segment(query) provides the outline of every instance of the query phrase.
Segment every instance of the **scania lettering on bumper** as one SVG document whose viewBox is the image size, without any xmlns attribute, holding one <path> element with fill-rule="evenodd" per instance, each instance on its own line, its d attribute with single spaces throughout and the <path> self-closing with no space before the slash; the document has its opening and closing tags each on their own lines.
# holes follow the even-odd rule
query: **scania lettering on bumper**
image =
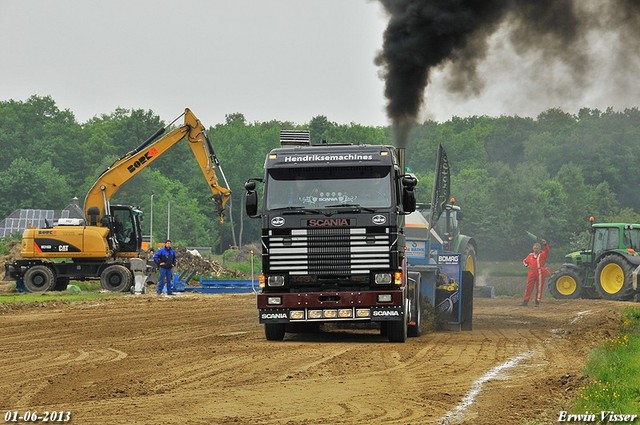
<svg viewBox="0 0 640 425">
<path fill-rule="evenodd" d="M 289 323 L 289 313 L 288 309 L 259 309 L 259 323 Z"/>
<path fill-rule="evenodd" d="M 374 321 L 392 321 L 399 320 L 403 318 L 403 312 L 402 307 L 396 306 L 390 306 L 388 307 L 372 307 L 371 312 L 373 322 Z"/>
<path fill-rule="evenodd" d="M 338 308 L 303 308 L 281 309 L 259 309 L 259 321 L 261 324 L 266 323 L 284 323 L 307 322 L 329 322 L 352 321 L 370 321 L 374 322 L 385 321 L 395 321 L 403 319 L 403 312 L 402 307 L 396 306 L 387 306 L 383 307 L 360 307 Z"/>
</svg>

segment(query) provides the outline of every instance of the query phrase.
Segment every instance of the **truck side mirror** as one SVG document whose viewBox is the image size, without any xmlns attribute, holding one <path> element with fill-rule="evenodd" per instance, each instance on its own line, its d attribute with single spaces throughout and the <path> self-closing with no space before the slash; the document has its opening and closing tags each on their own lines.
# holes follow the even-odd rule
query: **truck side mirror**
<svg viewBox="0 0 640 425">
<path fill-rule="evenodd" d="M 409 175 L 405 175 L 402 179 L 403 191 L 403 196 L 402 201 L 403 209 L 405 213 L 410 213 L 416 211 L 416 202 L 415 191 L 414 189 L 417 183 L 417 179 L 414 177 Z"/>
<path fill-rule="evenodd" d="M 245 188 L 247 192 L 245 200 L 245 210 L 247 215 L 251 217 L 257 217 L 257 208 L 258 200 L 256 188 L 256 182 L 251 180 L 250 180 L 245 183 Z"/>
</svg>

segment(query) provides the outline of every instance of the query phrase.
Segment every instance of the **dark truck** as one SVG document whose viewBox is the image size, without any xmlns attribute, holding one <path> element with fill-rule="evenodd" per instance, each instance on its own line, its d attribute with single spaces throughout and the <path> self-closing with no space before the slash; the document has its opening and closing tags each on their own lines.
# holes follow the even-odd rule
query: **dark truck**
<svg viewBox="0 0 640 425">
<path fill-rule="evenodd" d="M 246 184 L 246 213 L 252 217 L 260 217 L 262 221 L 262 273 L 260 277 L 261 292 L 256 296 L 260 323 L 265 324 L 265 335 L 267 340 L 282 340 L 287 332 L 309 325 L 331 322 L 359 322 L 378 323 L 391 342 L 404 342 L 409 334 L 418 334 L 411 328 L 419 325 L 412 316 L 419 308 L 415 279 L 408 279 L 403 228 L 405 215 L 415 210 L 414 177 L 404 173 L 404 152 L 392 146 L 337 144 L 310 144 L 307 132 L 283 132 L 281 136 L 281 147 L 273 150 L 266 157 L 264 178 L 249 179 Z M 258 195 L 255 182 L 263 182 L 262 211 L 258 214 Z"/>
</svg>

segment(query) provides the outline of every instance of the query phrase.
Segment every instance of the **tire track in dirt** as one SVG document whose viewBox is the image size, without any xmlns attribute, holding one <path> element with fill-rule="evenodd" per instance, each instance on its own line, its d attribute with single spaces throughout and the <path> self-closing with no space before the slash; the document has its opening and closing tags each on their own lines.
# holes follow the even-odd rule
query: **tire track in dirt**
<svg viewBox="0 0 640 425">
<path fill-rule="evenodd" d="M 0 364 L 0 404 L 6 410 L 72 410 L 77 424 L 127 423 L 254 424 L 435 424 L 462 402 L 476 380 L 523 352 L 532 351 L 532 356 L 519 362 L 517 366 L 486 381 L 459 423 L 489 424 L 521 422 L 529 418 L 547 423 L 539 410 L 551 400 L 562 400 L 572 393 L 566 386 L 578 383 L 578 366 L 593 344 L 616 320 L 613 311 L 618 304 L 546 301 L 540 309 L 518 309 L 516 298 L 476 299 L 473 332 L 430 332 L 401 344 L 392 344 L 373 331 L 323 332 L 319 334 L 288 334 L 284 342 L 266 341 L 257 319 L 254 295 L 187 295 L 171 298 L 152 295 L 116 297 L 95 306 L 83 303 L 51 307 L 25 308 L 0 314 L 0 337 L 4 361 Z M 513 418 L 514 408 L 520 416 Z"/>
</svg>

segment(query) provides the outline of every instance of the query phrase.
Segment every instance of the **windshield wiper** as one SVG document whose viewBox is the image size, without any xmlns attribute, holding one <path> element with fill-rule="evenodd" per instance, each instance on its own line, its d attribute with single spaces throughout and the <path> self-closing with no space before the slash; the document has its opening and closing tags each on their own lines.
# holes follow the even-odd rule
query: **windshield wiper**
<svg viewBox="0 0 640 425">
<path fill-rule="evenodd" d="M 352 208 L 357 209 L 357 211 L 363 210 L 369 212 L 376 212 L 376 210 L 371 208 L 362 206 L 359 204 L 341 203 L 343 204 L 329 205 L 324 206 L 327 208 L 341 208 L 339 207 Z"/>
<path fill-rule="evenodd" d="M 274 208 L 269 211 L 283 211 L 283 215 L 290 214 L 300 213 L 311 214 L 325 214 L 317 210 L 304 207 L 305 206 L 285 206 L 287 207 Z"/>
</svg>

